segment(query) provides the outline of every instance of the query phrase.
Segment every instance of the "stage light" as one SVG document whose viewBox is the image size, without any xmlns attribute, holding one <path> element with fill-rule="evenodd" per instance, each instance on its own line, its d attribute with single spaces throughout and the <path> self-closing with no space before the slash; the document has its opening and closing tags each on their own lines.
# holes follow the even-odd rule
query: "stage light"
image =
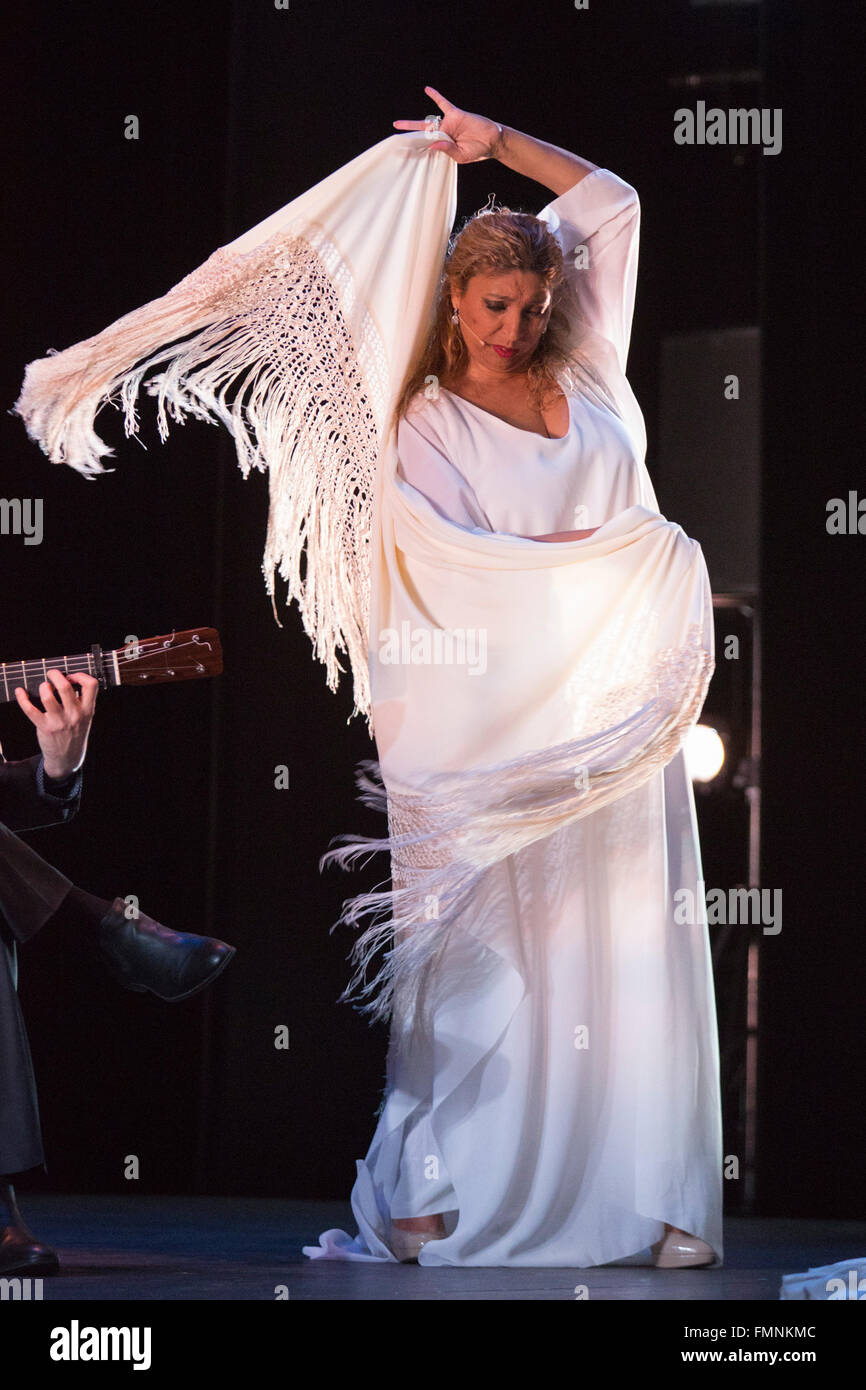
<svg viewBox="0 0 866 1390">
<path fill-rule="evenodd" d="M 690 731 L 686 739 L 684 748 L 687 768 L 693 782 L 710 783 L 719 773 L 725 761 L 725 746 L 717 730 L 706 724 L 696 724 Z"/>
</svg>

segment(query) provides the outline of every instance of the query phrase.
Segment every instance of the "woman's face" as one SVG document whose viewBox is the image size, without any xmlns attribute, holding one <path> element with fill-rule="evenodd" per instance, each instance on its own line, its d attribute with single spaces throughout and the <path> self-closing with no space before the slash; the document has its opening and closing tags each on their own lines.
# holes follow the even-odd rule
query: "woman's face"
<svg viewBox="0 0 866 1390">
<path fill-rule="evenodd" d="M 504 375 L 526 370 L 549 319 L 551 296 L 542 275 L 521 269 L 477 274 L 471 277 L 463 293 L 454 288 L 451 300 L 460 311 L 460 325 L 471 363 Z"/>
</svg>

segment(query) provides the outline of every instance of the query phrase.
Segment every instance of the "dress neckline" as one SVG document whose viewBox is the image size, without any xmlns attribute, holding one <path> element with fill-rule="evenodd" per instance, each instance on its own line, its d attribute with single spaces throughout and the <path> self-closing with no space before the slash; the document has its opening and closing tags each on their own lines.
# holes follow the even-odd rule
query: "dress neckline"
<svg viewBox="0 0 866 1390">
<path fill-rule="evenodd" d="M 542 435 L 538 431 L 530 430 L 514 425 L 448 388 L 440 386 L 440 390 L 470 406 L 490 419 L 494 420 L 508 428 L 517 432 L 528 434 L 545 442 L 560 443 L 567 439 L 571 432 L 571 397 L 568 392 L 563 392 L 568 403 L 569 417 L 569 427 L 563 436 L 556 436 Z"/>
</svg>

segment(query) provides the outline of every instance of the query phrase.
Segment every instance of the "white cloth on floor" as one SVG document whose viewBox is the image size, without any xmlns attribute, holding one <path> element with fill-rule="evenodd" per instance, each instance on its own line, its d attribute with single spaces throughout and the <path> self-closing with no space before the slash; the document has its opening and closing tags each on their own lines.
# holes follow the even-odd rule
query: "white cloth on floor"
<svg viewBox="0 0 866 1390">
<path fill-rule="evenodd" d="M 789 1274 L 782 1277 L 780 1300 L 812 1300 L 838 1301 L 848 1299 L 860 1301 L 866 1299 L 866 1257 L 853 1257 L 833 1264 L 809 1268 L 806 1272 Z"/>
</svg>

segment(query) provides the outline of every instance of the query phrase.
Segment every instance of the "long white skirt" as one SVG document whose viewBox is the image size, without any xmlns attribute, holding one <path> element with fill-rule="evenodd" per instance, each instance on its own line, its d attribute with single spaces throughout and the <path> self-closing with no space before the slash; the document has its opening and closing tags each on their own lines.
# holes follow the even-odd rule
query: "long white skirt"
<svg viewBox="0 0 866 1390">
<path fill-rule="evenodd" d="M 420 1265 L 588 1267 L 646 1253 L 668 1223 L 705 1240 L 722 1260 L 722 1145 L 717 1024 L 694 803 L 682 751 L 645 786 L 500 862 L 486 872 L 469 908 L 452 927 L 437 967 L 437 1006 L 424 1045 L 394 1065 L 379 1122 L 350 1197 L 359 1235 L 331 1229 L 303 1253 L 312 1258 L 395 1261 L 388 1243 L 390 1220 L 444 1212 L 447 1235 L 422 1247 Z M 691 890 L 695 922 L 675 922 L 676 891 Z"/>
</svg>

